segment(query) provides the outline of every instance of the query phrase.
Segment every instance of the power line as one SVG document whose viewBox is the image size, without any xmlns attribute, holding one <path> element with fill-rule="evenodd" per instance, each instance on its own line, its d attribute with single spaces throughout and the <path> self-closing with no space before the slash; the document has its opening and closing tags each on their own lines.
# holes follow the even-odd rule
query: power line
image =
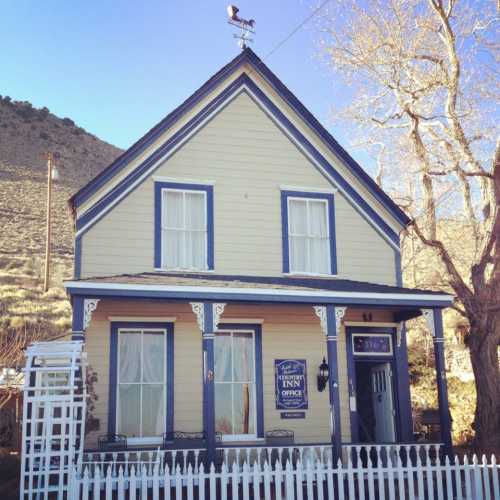
<svg viewBox="0 0 500 500">
<path fill-rule="evenodd" d="M 298 25 L 264 57 L 263 60 L 267 59 L 278 50 L 296 33 L 315 16 L 323 9 L 325 5 L 332 0 L 326 0 L 322 3 L 307 17 Z"/>
</svg>

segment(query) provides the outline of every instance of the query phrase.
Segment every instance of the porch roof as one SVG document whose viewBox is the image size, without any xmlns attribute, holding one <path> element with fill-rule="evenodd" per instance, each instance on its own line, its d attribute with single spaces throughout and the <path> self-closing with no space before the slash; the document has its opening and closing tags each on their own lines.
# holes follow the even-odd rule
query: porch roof
<svg viewBox="0 0 500 500">
<path fill-rule="evenodd" d="M 317 303 L 437 307 L 448 307 L 454 299 L 451 295 L 441 292 L 332 278 L 280 277 L 229 275 L 219 275 L 211 273 L 187 273 L 147 272 L 136 274 L 126 274 L 67 281 L 64 286 L 70 295 L 81 295 L 95 297 L 131 297 L 203 300 L 243 301 L 248 302 Z"/>
</svg>

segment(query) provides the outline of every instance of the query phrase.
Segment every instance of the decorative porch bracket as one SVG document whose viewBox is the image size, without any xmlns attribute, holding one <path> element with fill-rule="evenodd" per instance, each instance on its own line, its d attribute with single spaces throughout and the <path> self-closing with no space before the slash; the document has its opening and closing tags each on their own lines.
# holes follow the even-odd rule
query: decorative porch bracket
<svg viewBox="0 0 500 500">
<path fill-rule="evenodd" d="M 332 449 L 334 464 L 340 458 L 341 452 L 341 430 L 340 407 L 340 402 L 338 382 L 338 367 L 337 346 L 342 320 L 345 314 L 347 308 L 335 306 L 330 304 L 325 306 L 313 306 L 315 313 L 319 317 L 322 329 L 325 334 L 327 342 L 327 352 L 329 372 L 329 378 L 328 382 L 329 390 L 330 418 L 330 424 Z"/>
<path fill-rule="evenodd" d="M 198 325 L 202 334 L 203 342 L 203 425 L 207 446 L 208 463 L 215 463 L 216 450 L 215 427 L 215 402 L 214 379 L 214 347 L 215 333 L 226 303 L 191 302 L 191 306 L 193 311 L 196 316 Z"/>
<path fill-rule="evenodd" d="M 451 422 L 451 418 L 449 408 L 444 351 L 444 341 L 443 330 L 442 313 L 441 309 L 423 309 L 421 310 L 433 338 L 437 387 L 441 429 L 441 435 L 443 442 L 446 455 L 452 455 Z"/>
<path fill-rule="evenodd" d="M 79 340 L 84 341 L 85 333 L 86 330 L 90 324 L 93 312 L 95 311 L 100 300 L 95 298 L 87 298 L 79 296 L 74 296 L 72 304 L 72 340 Z"/>
</svg>

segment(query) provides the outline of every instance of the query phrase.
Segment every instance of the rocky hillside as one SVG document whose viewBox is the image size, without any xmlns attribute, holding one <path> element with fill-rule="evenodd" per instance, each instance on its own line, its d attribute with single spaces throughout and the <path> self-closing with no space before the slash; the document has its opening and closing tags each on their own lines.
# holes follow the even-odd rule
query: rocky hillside
<svg viewBox="0 0 500 500">
<path fill-rule="evenodd" d="M 0 365 L 7 363 L 12 354 L 5 355 L 5 346 L 11 344 L 14 337 L 25 336 L 30 339 L 56 335 L 65 331 L 69 323 L 69 305 L 61 288 L 62 280 L 71 276 L 73 250 L 72 239 L 72 223 L 67 205 L 68 197 L 86 183 L 120 154 L 121 150 L 99 139 L 78 126 L 69 118 L 58 118 L 46 108 L 36 109 L 28 102 L 13 101 L 8 97 L 0 97 Z M 52 210 L 53 218 L 53 262 L 52 287 L 47 294 L 42 292 L 43 260 L 45 244 L 46 198 L 46 164 L 45 155 L 47 151 L 53 151 L 61 179 L 54 185 Z"/>
</svg>

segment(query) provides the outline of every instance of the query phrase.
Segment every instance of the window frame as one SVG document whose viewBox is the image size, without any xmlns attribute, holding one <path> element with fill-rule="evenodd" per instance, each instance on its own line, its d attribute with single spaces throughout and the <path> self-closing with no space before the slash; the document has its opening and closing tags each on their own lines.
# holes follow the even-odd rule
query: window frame
<svg viewBox="0 0 500 500">
<path fill-rule="evenodd" d="M 337 271 L 336 241 L 335 224 L 335 214 L 334 195 L 330 193 L 323 193 L 300 191 L 289 191 L 281 190 L 281 197 L 282 229 L 282 252 L 283 260 L 282 265 L 284 274 L 303 276 L 337 276 Z M 326 204 L 327 226 L 329 245 L 329 259 L 329 273 L 318 273 L 306 271 L 291 270 L 290 239 L 290 231 L 289 200 L 300 200 L 321 201 Z"/>
<path fill-rule="evenodd" d="M 255 432 L 252 434 L 240 434 L 222 435 L 222 440 L 228 442 L 254 441 L 264 438 L 264 431 L 263 394 L 262 354 L 262 330 L 261 325 L 256 324 L 236 323 L 221 323 L 215 333 L 236 333 L 240 332 L 247 333 L 252 333 L 254 349 L 254 383 L 255 387 L 254 406 L 254 411 L 255 419 L 254 424 Z M 215 383 L 233 384 L 236 382 L 216 382 L 214 376 L 214 397 L 215 395 Z M 215 398 L 214 400 L 214 409 L 215 407 Z"/>
<path fill-rule="evenodd" d="M 166 365 L 164 370 L 165 378 L 165 404 L 164 413 L 165 421 L 164 432 L 171 432 L 173 428 L 174 402 L 174 368 L 173 323 L 153 322 L 111 322 L 110 352 L 109 395 L 108 434 L 115 434 L 118 427 L 119 409 L 118 401 L 119 395 L 119 336 L 121 331 L 146 330 L 163 331 L 165 335 L 164 347 L 166 351 L 165 354 L 165 361 Z M 128 444 L 158 444 L 163 442 L 163 438 L 160 436 L 131 437 L 127 437 Z M 138 385 L 144 385 L 141 381 Z"/>
<path fill-rule="evenodd" d="M 155 198 L 154 254 L 154 270 L 167 271 L 200 272 L 214 270 L 214 217 L 213 186 L 209 185 L 171 182 L 158 182 L 154 182 Z M 204 193 L 205 203 L 205 216 L 206 232 L 205 241 L 205 268 L 197 268 L 167 267 L 164 262 L 163 235 L 163 200 L 165 191 L 175 191 L 183 193 Z"/>
</svg>

